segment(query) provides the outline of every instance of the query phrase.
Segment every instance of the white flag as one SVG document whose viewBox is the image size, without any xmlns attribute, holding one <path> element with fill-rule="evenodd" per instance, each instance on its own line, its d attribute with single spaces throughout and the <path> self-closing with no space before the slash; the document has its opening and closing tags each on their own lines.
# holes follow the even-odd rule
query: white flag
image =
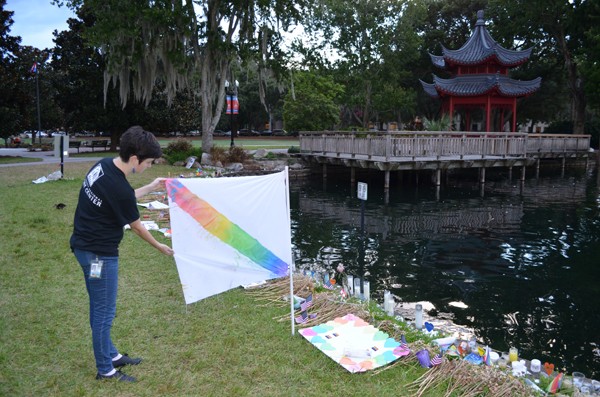
<svg viewBox="0 0 600 397">
<path fill-rule="evenodd" d="M 287 170 L 264 176 L 255 176 L 224 178 L 169 179 L 166 183 L 169 200 L 173 248 L 186 305 L 238 286 L 287 275 L 292 261 Z"/>
</svg>

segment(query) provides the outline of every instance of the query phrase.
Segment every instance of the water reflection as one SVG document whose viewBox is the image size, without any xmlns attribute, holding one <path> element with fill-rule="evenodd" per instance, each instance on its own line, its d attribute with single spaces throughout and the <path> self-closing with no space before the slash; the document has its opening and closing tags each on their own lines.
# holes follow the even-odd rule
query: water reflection
<svg viewBox="0 0 600 397">
<path fill-rule="evenodd" d="M 580 172 L 563 178 L 544 176 L 521 183 L 502 179 L 487 181 L 483 196 L 477 183 L 451 180 L 437 192 L 435 187 L 391 186 L 387 205 L 381 183 L 370 183 L 363 236 L 360 229 L 360 205 L 346 179 L 329 176 L 325 187 L 321 179 L 293 185 L 291 194 L 293 238 L 297 267 L 332 271 L 341 261 L 352 274 L 366 274 L 371 283 L 371 294 L 381 302 L 384 289 L 390 290 L 403 301 L 430 301 L 438 312 L 452 313 L 456 322 L 475 329 L 480 339 L 498 349 L 508 350 L 509 345 L 516 345 L 524 356 L 554 363 L 559 367 L 586 372 L 588 376 L 600 376 L 599 317 L 594 311 L 600 295 L 598 259 L 600 255 L 600 202 L 596 180 Z"/>
</svg>

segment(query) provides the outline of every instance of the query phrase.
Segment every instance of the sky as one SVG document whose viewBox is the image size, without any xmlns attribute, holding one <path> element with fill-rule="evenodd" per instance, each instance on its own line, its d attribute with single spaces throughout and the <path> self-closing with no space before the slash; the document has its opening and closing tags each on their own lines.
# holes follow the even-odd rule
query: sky
<svg viewBox="0 0 600 397">
<path fill-rule="evenodd" d="M 10 11 L 14 11 L 13 18 L 14 22 L 9 33 L 12 36 L 19 36 L 22 38 L 21 45 L 35 47 L 41 49 L 54 47 L 52 31 L 57 30 L 59 31 L 68 30 L 67 19 L 75 16 L 72 11 L 64 6 L 60 8 L 51 4 L 51 0 L 7 0 L 5 10 Z"/>
</svg>

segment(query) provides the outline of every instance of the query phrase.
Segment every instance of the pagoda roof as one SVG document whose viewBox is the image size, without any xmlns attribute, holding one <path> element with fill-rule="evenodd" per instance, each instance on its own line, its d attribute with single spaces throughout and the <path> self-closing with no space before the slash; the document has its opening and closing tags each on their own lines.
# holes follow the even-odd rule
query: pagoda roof
<svg viewBox="0 0 600 397">
<path fill-rule="evenodd" d="M 452 50 L 445 48 L 442 44 L 442 51 L 443 55 L 439 56 L 430 54 L 433 64 L 444 69 L 447 65 L 476 65 L 491 61 L 495 61 L 502 66 L 511 67 L 517 66 L 527 61 L 531 54 L 532 48 L 520 51 L 505 49 L 494 40 L 489 33 L 485 25 L 483 10 L 479 10 L 477 14 L 478 19 L 473 32 L 471 36 L 465 44 L 458 50 Z"/>
<path fill-rule="evenodd" d="M 522 97 L 531 94 L 539 89 L 541 85 L 541 77 L 528 81 L 516 80 L 501 74 L 480 74 L 476 75 L 463 75 L 448 79 L 443 79 L 434 75 L 434 81 L 432 85 L 421 80 L 420 81 L 426 93 L 435 98 L 446 95 L 463 97 L 484 95 L 495 90 L 501 95 L 507 97 Z"/>
</svg>

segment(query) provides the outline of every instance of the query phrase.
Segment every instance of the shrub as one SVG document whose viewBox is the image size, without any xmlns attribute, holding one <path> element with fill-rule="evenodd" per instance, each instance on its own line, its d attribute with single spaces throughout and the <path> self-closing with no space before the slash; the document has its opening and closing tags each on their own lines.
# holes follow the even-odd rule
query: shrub
<svg viewBox="0 0 600 397">
<path fill-rule="evenodd" d="M 300 148 L 295 146 L 290 146 L 292 147 L 288 148 L 288 154 L 293 154 L 300 153 Z"/>
<path fill-rule="evenodd" d="M 227 155 L 227 160 L 232 163 L 243 163 L 245 159 L 246 161 L 247 156 L 246 152 L 242 147 L 236 146 L 234 146 L 229 148 L 228 157 Z"/>
<path fill-rule="evenodd" d="M 185 161 L 189 156 L 194 156 L 201 159 L 202 152 L 201 148 L 195 148 L 190 141 L 183 139 L 177 139 L 169 144 L 165 150 L 163 151 L 163 155 L 167 160 L 170 164 L 180 161 Z"/>
<path fill-rule="evenodd" d="M 226 148 L 215 146 L 214 145 L 211 149 L 210 153 L 211 157 L 213 163 L 220 162 L 223 164 L 227 162 Z"/>
<path fill-rule="evenodd" d="M 193 146 L 191 142 L 185 139 L 177 139 L 177 140 L 170 142 L 165 150 L 165 154 L 169 154 L 177 152 L 189 152 L 193 150 Z"/>
</svg>

